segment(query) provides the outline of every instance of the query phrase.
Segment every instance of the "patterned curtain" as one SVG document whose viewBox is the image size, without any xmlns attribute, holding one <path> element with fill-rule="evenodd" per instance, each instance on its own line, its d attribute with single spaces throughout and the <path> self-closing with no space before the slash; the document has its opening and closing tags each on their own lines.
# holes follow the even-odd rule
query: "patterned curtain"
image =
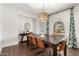
<svg viewBox="0 0 79 59">
<path fill-rule="evenodd" d="M 49 17 L 47 21 L 47 25 L 46 32 L 47 36 L 49 36 Z"/>
<path fill-rule="evenodd" d="M 46 33 L 47 37 L 46 40 L 50 39 L 49 38 L 49 19 L 48 17 L 47 24 Z"/>
<path fill-rule="evenodd" d="M 69 38 L 69 43 L 68 41 L 69 47 L 76 48 L 77 48 L 77 42 L 76 38 L 75 29 L 74 19 L 73 8 L 71 8 L 70 11 L 70 25 Z"/>
</svg>

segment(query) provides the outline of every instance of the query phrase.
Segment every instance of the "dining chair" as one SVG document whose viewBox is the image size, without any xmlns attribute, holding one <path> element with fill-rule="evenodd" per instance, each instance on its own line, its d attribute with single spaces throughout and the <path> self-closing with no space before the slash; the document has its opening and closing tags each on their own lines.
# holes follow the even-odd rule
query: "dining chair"
<svg viewBox="0 0 79 59">
<path fill-rule="evenodd" d="M 62 51 L 64 55 L 64 50 L 66 42 L 65 41 L 61 41 L 63 42 L 60 42 L 57 48 L 58 54 L 58 55 L 62 55 L 61 54 Z"/>
<path fill-rule="evenodd" d="M 40 48 L 45 48 L 44 42 L 45 41 L 41 39 L 37 39 L 37 46 Z"/>
<path fill-rule="evenodd" d="M 46 51 L 48 54 L 49 56 L 50 54 L 52 49 L 51 48 L 51 47 L 45 45 L 44 40 L 37 38 L 37 46 L 39 49 L 43 49 L 42 50 L 37 52 L 35 55 L 42 53 Z"/>
<path fill-rule="evenodd" d="M 28 45 L 32 45 L 32 37 L 34 37 L 34 33 L 30 32 L 30 34 L 26 37 L 28 37 L 27 41 Z"/>
<path fill-rule="evenodd" d="M 31 46 L 28 47 L 31 51 L 38 48 L 37 45 L 37 41 L 35 36 L 33 35 L 29 36 L 30 39 L 28 41 L 29 43 L 27 44 Z"/>
<path fill-rule="evenodd" d="M 31 47 L 29 48 L 32 54 L 32 55 L 36 55 L 42 52 L 44 50 L 41 50 L 45 47 L 43 45 L 45 44 L 40 42 L 43 42 L 39 40 L 39 43 L 38 40 L 35 36 L 29 36 L 31 40 L 30 43 L 31 41 Z M 40 45 L 39 46 L 39 44 L 40 44 Z M 40 48 L 42 49 L 39 49 Z"/>
<path fill-rule="evenodd" d="M 37 37 L 32 36 L 31 39 L 32 39 L 32 43 L 33 45 L 37 45 L 36 38 Z"/>
</svg>

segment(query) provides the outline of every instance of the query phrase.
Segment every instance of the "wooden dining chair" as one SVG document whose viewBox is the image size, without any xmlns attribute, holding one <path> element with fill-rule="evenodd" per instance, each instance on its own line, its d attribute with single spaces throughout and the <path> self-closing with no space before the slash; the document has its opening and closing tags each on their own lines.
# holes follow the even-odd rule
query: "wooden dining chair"
<svg viewBox="0 0 79 59">
<path fill-rule="evenodd" d="M 32 39 L 29 35 L 28 38 L 28 42 L 27 40 L 28 46 L 30 46 L 32 45 Z"/>
<path fill-rule="evenodd" d="M 61 55 L 61 51 L 62 51 L 64 55 L 64 50 L 66 42 L 65 41 L 61 41 L 63 42 L 60 42 L 57 48 L 58 54 L 59 55 Z"/>
<path fill-rule="evenodd" d="M 35 36 L 31 36 L 32 44 L 35 50 L 35 48 L 39 48 L 37 46 L 37 41 Z"/>
<path fill-rule="evenodd" d="M 37 38 L 37 46 L 39 49 L 43 49 L 42 50 L 37 52 L 35 55 L 42 53 L 46 51 L 48 54 L 49 56 L 51 52 L 52 51 L 48 51 L 51 50 L 51 47 L 47 46 L 45 46 L 45 44 L 44 40 Z M 50 52 L 50 53 L 49 54 L 49 52 Z"/>
<path fill-rule="evenodd" d="M 45 41 L 41 39 L 37 39 L 37 46 L 40 48 L 45 48 L 44 42 Z"/>
<path fill-rule="evenodd" d="M 28 36 L 27 43 L 27 45 L 33 45 L 32 42 L 32 37 L 34 37 L 34 33 L 31 32 Z"/>
<path fill-rule="evenodd" d="M 36 39 L 36 37 L 31 37 L 32 39 L 32 44 L 35 45 L 37 44 Z"/>
<path fill-rule="evenodd" d="M 34 36 L 30 36 L 32 45 L 30 49 L 30 50 L 34 56 L 35 55 L 36 55 L 42 52 L 43 52 L 44 47 L 45 49 L 44 42 L 43 40 L 40 40 Z M 40 48 L 40 49 L 39 50 L 39 48 Z"/>
<path fill-rule="evenodd" d="M 28 45 L 29 44 L 31 46 L 27 47 L 31 50 L 33 50 L 38 48 L 37 45 L 36 37 L 34 36 L 28 36 L 30 37 Z"/>
</svg>

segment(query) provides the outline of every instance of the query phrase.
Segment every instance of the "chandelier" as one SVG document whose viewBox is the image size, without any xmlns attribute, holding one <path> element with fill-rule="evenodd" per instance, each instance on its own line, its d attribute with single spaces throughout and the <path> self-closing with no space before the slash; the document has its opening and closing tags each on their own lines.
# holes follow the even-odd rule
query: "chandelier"
<svg viewBox="0 0 79 59">
<path fill-rule="evenodd" d="M 38 17 L 41 22 L 44 22 L 48 20 L 48 13 L 47 12 L 44 12 L 40 13 Z"/>
<path fill-rule="evenodd" d="M 43 5 L 43 12 L 42 12 L 38 15 L 38 19 L 42 22 L 46 22 L 48 19 L 48 13 L 44 11 L 44 2 Z"/>
</svg>

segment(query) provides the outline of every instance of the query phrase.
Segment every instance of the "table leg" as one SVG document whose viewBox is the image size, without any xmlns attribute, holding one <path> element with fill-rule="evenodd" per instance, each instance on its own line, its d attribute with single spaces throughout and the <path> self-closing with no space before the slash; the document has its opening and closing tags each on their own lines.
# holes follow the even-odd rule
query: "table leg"
<svg viewBox="0 0 79 59">
<path fill-rule="evenodd" d="M 29 37 L 27 35 L 27 48 L 28 46 L 28 41 Z"/>
<path fill-rule="evenodd" d="M 67 46 L 65 44 L 64 52 L 64 56 L 67 56 Z"/>
<path fill-rule="evenodd" d="M 57 47 L 58 46 L 54 45 L 53 50 L 53 56 L 57 56 Z"/>
<path fill-rule="evenodd" d="M 21 36 L 21 43 L 23 40 L 24 36 Z"/>
</svg>

